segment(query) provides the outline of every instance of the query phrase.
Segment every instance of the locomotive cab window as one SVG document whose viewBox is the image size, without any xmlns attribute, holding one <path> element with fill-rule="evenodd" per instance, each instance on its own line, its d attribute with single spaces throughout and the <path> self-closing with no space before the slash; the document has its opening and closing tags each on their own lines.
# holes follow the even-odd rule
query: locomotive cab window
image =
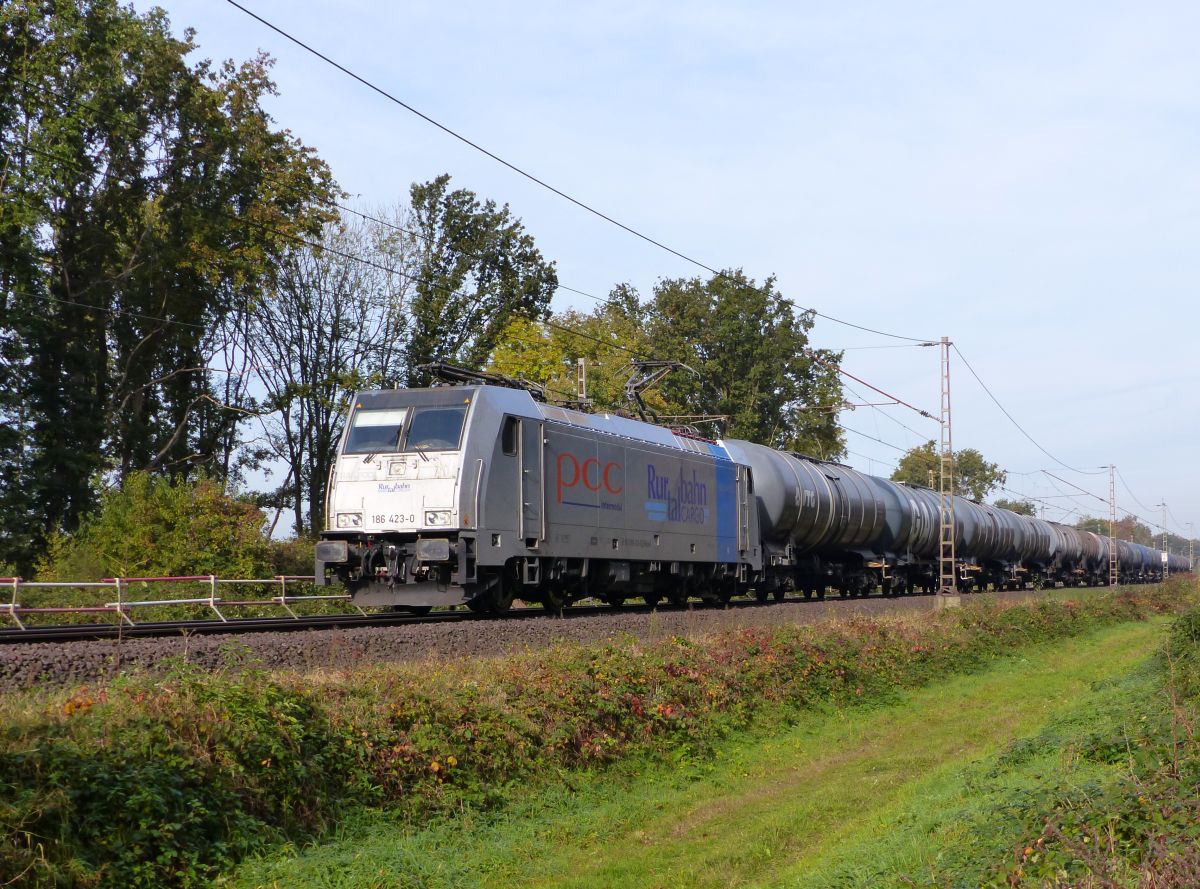
<svg viewBox="0 0 1200 889">
<path fill-rule="evenodd" d="M 344 449 L 344 453 L 393 453 L 398 450 L 400 435 L 408 409 L 403 407 L 394 409 L 358 409 L 354 413 Z"/>
<path fill-rule="evenodd" d="M 466 405 L 459 406 L 418 408 L 413 412 L 405 442 L 405 450 L 458 450 L 467 409 Z"/>
<path fill-rule="evenodd" d="M 519 420 L 514 417 L 505 417 L 502 429 L 501 441 L 502 447 L 502 451 L 505 455 L 516 456 L 518 451 Z"/>
</svg>

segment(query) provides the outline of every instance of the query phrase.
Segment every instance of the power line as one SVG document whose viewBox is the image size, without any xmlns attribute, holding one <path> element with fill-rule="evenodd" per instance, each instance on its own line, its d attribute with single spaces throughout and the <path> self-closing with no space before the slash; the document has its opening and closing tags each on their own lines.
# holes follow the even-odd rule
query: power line
<svg viewBox="0 0 1200 889">
<path fill-rule="evenodd" d="M 1000 402 L 976 372 L 961 352 L 956 344 L 952 344 L 955 351 L 973 376 L 989 397 L 1020 432 L 1044 454 L 1061 466 L 1068 470 L 1086 475 L 1098 475 L 1102 471 L 1089 471 L 1070 466 L 1049 452 L 1030 435 L 1015 419 L 1012 415 Z"/>
<path fill-rule="evenodd" d="M 1116 473 L 1126 491 L 1135 502 L 1143 509 L 1147 511 L 1152 511 L 1152 508 L 1143 503 L 1136 496 L 1126 481 L 1118 468 L 1116 468 Z"/>
<path fill-rule="evenodd" d="M 410 281 L 426 284 L 450 295 L 465 296 L 466 294 L 435 285 L 423 279 L 419 279 L 393 268 L 387 268 L 364 258 L 317 243 L 281 229 L 255 220 L 250 220 L 225 212 L 228 219 L 246 224 L 255 225 L 315 249 L 322 249 L 351 260 L 366 264 L 385 271 L 389 274 L 396 274 Z M 838 365 L 832 365 L 820 357 L 815 350 L 805 348 L 805 353 L 813 361 L 827 367 L 832 367 L 841 375 L 847 377 L 924 416 L 931 417 L 929 413 L 918 408 L 851 374 Z M 548 327 L 589 340 L 601 345 L 617 349 L 638 358 L 641 354 L 618 344 L 607 341 L 548 319 L 539 321 Z M 331 200 L 330 205 L 375 223 L 422 239 L 428 242 L 432 240 L 420 232 L 398 225 Z M 613 300 L 599 297 L 589 293 L 562 285 L 556 281 L 556 288 L 566 290 L 593 299 L 602 304 L 613 305 Z M 67 100 L 78 106 L 87 108 L 97 114 L 112 120 L 111 116 L 89 103 L 77 99 Z M 891 346 L 888 348 L 928 347 L 934 343 L 903 337 L 899 338 L 910 339 L 911 343 L 900 346 Z M 58 158 L 27 144 L 26 148 L 58 162 Z M 919 433 L 887 414 L 890 418 L 918 437 L 921 437 Z M 734 281 L 740 286 L 763 293 L 767 291 Z M 22 81 L 27 86 L 37 89 L 41 89 L 40 85 Z M 728 276 L 710 269 L 709 270 L 730 280 Z M 248 14 L 257 19 L 259 17 L 248 11 L 243 9 Z M 269 27 L 275 27 L 264 21 Z M 82 172 L 77 166 L 76 172 Z M 291 39 L 290 35 L 283 34 Z M 465 255 L 474 255 L 467 252 Z"/>
<path fill-rule="evenodd" d="M 234 0 L 226 0 L 229 4 L 309 53 L 391 102 L 415 115 L 450 136 L 532 182 L 586 211 L 634 236 L 714 275 L 741 284 L 729 275 L 666 244 L 620 221 L 562 190 L 500 156 L 418 109 L 343 65 L 264 18 Z M 898 335 L 843 320 L 816 310 L 797 306 L 802 310 L 836 323 L 876 335 L 919 343 L 928 339 Z"/>
<path fill-rule="evenodd" d="M 874 411 L 882 415 L 921 440 L 927 440 L 927 435 L 926 437 L 898 419 L 885 411 L 878 405 L 868 403 L 864 406 L 870 407 Z M 866 398 L 849 384 L 843 384 L 851 393 L 866 403 Z"/>
<path fill-rule="evenodd" d="M 470 297 L 468 293 L 453 290 L 363 257 L 308 239 L 269 224 L 220 210 L 220 214 L 233 221 L 263 229 L 313 249 L 324 251 L 400 277 L 413 283 L 424 284 L 449 296 Z M 538 319 L 525 315 L 520 315 L 528 319 L 566 333 L 592 341 L 600 345 L 619 350 L 640 359 L 641 354 L 618 343 L 611 342 L 548 319 Z M 26 295 L 111 313 L 113 310 L 51 296 L 41 297 L 35 294 Z M 207 329 L 203 326 L 183 321 L 143 316 L 161 323 Z M 25 144 L 23 148 L 54 160 L 61 164 L 61 160 L 33 146 Z M 73 164 L 76 173 L 86 172 Z M 132 315 L 141 315 L 135 312 L 126 312 Z"/>
<path fill-rule="evenodd" d="M 844 430 L 877 442 L 902 453 L 907 453 L 908 449 L 898 446 L 884 440 L 844 425 L 840 421 L 837 425 Z"/>
<path fill-rule="evenodd" d="M 894 401 L 898 404 L 910 409 L 927 418 L 934 419 L 932 414 L 905 401 L 844 370 L 840 364 L 834 364 L 821 357 L 813 350 L 807 348 L 803 350 L 811 360 L 825 367 L 835 370 L 838 374 L 847 377 L 881 395 Z"/>
</svg>

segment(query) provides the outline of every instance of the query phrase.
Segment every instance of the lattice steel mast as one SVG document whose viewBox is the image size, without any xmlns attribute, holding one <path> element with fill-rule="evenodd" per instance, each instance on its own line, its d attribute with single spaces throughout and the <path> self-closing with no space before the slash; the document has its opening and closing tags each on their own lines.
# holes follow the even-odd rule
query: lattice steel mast
<svg viewBox="0 0 1200 889">
<path fill-rule="evenodd" d="M 940 340 L 941 350 L 940 456 L 939 491 L 940 514 L 939 527 L 940 542 L 939 561 L 939 591 L 943 594 L 956 594 L 955 568 L 954 463 L 951 424 L 950 366 L 949 362 L 951 341 L 945 335 Z"/>
<path fill-rule="evenodd" d="M 1119 567 L 1117 549 L 1115 544 L 1116 505 L 1115 488 L 1115 464 L 1109 464 L 1109 535 L 1108 539 L 1109 551 L 1109 586 L 1116 586 L 1119 578 Z"/>
</svg>

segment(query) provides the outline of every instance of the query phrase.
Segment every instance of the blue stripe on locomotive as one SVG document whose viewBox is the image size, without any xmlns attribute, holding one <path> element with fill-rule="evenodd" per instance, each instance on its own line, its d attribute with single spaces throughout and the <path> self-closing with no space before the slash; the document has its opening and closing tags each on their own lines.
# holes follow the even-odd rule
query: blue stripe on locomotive
<svg viewBox="0 0 1200 889">
<path fill-rule="evenodd" d="M 717 562 L 738 562 L 737 531 L 737 490 L 735 465 L 722 447 L 716 444 L 708 444 L 708 450 L 713 457 L 716 480 L 716 526 Z"/>
</svg>

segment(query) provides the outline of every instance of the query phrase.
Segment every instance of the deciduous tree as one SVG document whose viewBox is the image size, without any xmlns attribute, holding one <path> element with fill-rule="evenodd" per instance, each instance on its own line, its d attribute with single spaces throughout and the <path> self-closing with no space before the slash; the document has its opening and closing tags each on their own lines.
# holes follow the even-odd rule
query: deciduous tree
<svg viewBox="0 0 1200 889">
<path fill-rule="evenodd" d="M 1035 504 L 1029 501 L 1000 498 L 995 501 L 994 505 L 999 508 L 1023 515 L 1032 516 L 1036 516 L 1037 510 Z"/>
<path fill-rule="evenodd" d="M 0 421 L 11 449 L 0 464 L 0 525 L 30 529 L 28 539 L 0 536 L 0 556 L 27 567 L 45 534 L 74 527 L 95 504 L 94 478 L 103 472 L 123 476 L 140 468 L 184 477 L 200 465 L 222 469 L 242 407 L 224 399 L 246 393 L 228 377 L 214 382 L 209 361 L 228 345 L 229 318 L 249 311 L 271 277 L 277 258 L 300 236 L 318 231 L 332 187 L 327 167 L 293 137 L 274 128 L 261 102 L 274 91 L 263 56 L 241 65 L 188 64 L 192 34 L 176 40 L 161 9 L 140 15 L 112 0 L 61 2 L 13 1 L 0 6 L 0 189 L 0 247 L 0 376 Z"/>
<path fill-rule="evenodd" d="M 954 452 L 954 494 L 981 501 L 992 491 L 1006 482 L 1007 475 L 997 464 L 988 462 L 977 449 L 968 448 Z M 929 486 L 931 477 L 935 487 L 939 476 L 940 460 L 934 441 L 929 442 L 911 449 L 902 456 L 896 470 L 891 476 L 892 480 L 920 486 Z"/>
<path fill-rule="evenodd" d="M 812 312 L 798 312 L 776 289 L 773 277 L 759 285 L 740 270 L 729 270 L 706 281 L 699 278 L 660 280 L 647 308 L 649 348 L 654 358 L 682 361 L 697 374 L 675 373 L 662 383 L 662 394 L 674 413 L 726 415 L 725 437 L 738 438 L 834 460 L 845 452 L 834 408 L 842 401 L 842 387 L 833 368 L 841 356 L 823 349 L 810 354 L 808 336 L 813 324 Z M 815 353 L 824 363 L 812 360 Z"/>
<path fill-rule="evenodd" d="M 408 303 L 412 290 L 414 255 L 413 240 L 404 233 L 408 220 L 403 211 L 381 222 L 350 220 L 327 224 L 319 245 L 294 248 L 283 260 L 274 286 L 258 305 L 249 320 L 247 341 L 255 376 L 266 394 L 260 401 L 269 454 L 287 465 L 287 475 L 272 500 L 292 507 L 296 534 L 322 531 L 328 477 L 350 396 L 358 389 L 395 385 L 403 373 L 403 346 L 411 331 Z"/>
<path fill-rule="evenodd" d="M 407 345 L 407 384 L 424 386 L 429 379 L 416 368 L 429 362 L 446 362 L 472 369 L 483 368 L 505 329 L 515 318 L 543 319 L 558 283 L 554 263 L 545 261 L 519 219 L 512 216 L 506 203 L 499 208 L 493 200 L 482 201 L 467 189 L 449 190 L 450 175 L 442 175 L 431 182 L 412 185 L 411 197 L 418 251 L 415 286 L 411 307 L 413 318 L 412 334 Z"/>
</svg>

